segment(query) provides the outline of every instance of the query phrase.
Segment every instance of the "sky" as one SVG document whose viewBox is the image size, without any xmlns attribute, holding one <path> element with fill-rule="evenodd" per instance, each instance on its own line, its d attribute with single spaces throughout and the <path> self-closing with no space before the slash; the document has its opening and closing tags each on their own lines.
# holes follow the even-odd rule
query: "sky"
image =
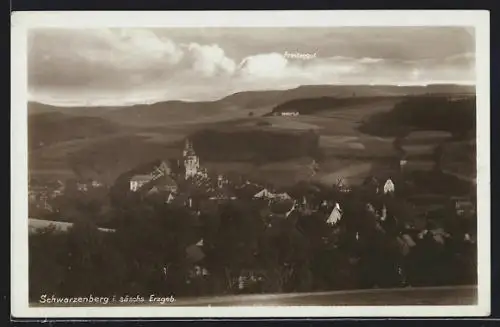
<svg viewBox="0 0 500 327">
<path fill-rule="evenodd" d="M 69 106 L 94 106 L 107 105 L 116 106 L 172 100 L 199 101 L 215 100 L 234 93 L 249 90 L 287 89 L 303 85 L 334 84 L 367 84 L 416 85 L 436 83 L 475 84 L 475 31 L 461 27 L 300 27 L 294 28 L 185 28 L 47 29 L 38 28 L 30 30 L 28 37 L 28 89 L 30 100 L 54 105 Z M 289 56 L 291 54 L 304 54 L 302 58 Z"/>
</svg>

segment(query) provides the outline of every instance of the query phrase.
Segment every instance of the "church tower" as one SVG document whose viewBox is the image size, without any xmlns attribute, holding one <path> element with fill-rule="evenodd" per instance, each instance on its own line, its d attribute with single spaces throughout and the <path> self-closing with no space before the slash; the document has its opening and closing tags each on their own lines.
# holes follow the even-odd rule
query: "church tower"
<svg viewBox="0 0 500 327">
<path fill-rule="evenodd" d="M 185 179 L 188 179 L 196 175 L 200 167 L 199 160 L 194 151 L 192 144 L 189 140 L 190 139 L 186 139 L 186 143 L 183 152 L 184 163 L 185 169 Z"/>
</svg>

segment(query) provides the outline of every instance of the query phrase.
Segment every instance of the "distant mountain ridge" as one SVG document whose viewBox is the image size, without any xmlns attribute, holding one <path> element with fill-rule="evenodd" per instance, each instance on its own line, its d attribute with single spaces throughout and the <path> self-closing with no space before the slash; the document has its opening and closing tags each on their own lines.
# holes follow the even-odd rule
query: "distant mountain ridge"
<svg viewBox="0 0 500 327">
<path fill-rule="evenodd" d="M 131 106 L 71 107 L 58 107 L 35 102 L 28 102 L 28 114 L 34 114 L 48 112 L 58 112 L 80 116 L 93 116 L 110 119 L 115 122 L 130 125 L 158 125 L 168 123 L 224 119 L 225 117 L 234 118 L 244 117 L 250 110 L 265 110 L 269 112 L 276 106 L 291 100 L 320 97 L 334 97 L 338 98 L 355 97 L 394 97 L 412 95 L 437 94 L 475 94 L 475 86 L 450 84 L 433 84 L 425 86 L 364 85 L 308 85 L 286 90 L 245 91 L 232 94 L 216 101 L 196 102 L 190 102 L 174 100 L 149 104 L 139 104 Z"/>
</svg>

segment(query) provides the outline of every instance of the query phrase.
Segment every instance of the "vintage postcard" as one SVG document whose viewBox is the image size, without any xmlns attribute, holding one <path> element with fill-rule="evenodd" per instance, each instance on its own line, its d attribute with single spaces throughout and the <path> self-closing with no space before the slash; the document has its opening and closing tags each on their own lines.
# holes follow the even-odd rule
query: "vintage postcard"
<svg viewBox="0 0 500 327">
<path fill-rule="evenodd" d="M 72 318 L 117 317 L 191 318 L 200 317 L 347 317 L 486 316 L 490 309 L 489 13 L 485 11 L 416 11 L 194 12 L 17 12 L 12 15 L 12 313 L 14 317 Z"/>
</svg>

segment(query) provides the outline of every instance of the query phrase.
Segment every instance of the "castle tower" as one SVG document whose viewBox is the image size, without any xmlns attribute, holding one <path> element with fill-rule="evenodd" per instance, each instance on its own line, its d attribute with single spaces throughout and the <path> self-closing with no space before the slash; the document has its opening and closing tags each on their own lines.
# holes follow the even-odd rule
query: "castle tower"
<svg viewBox="0 0 500 327">
<path fill-rule="evenodd" d="M 191 178 L 197 174 L 198 170 L 200 167 L 199 163 L 199 159 L 196 155 L 192 146 L 191 142 L 187 139 L 183 153 L 185 170 L 185 179 Z"/>
</svg>

